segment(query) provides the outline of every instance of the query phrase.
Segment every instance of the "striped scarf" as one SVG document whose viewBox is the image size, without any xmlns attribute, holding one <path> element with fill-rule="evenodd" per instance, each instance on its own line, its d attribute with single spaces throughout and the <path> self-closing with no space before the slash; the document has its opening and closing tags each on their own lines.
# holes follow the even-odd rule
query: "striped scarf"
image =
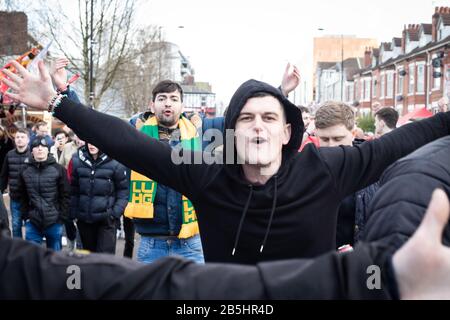
<svg viewBox="0 0 450 320">
<path fill-rule="evenodd" d="M 130 181 L 130 191 L 128 204 L 123 215 L 130 218 L 151 219 L 154 217 L 154 202 L 158 183 L 134 171 L 132 171 Z M 196 216 L 195 210 L 190 200 L 183 195 L 182 198 L 182 226 L 178 238 L 185 239 L 193 236 L 199 233 L 199 229 Z M 196 127 L 186 118 L 182 116 L 178 124 L 181 136 L 181 142 L 183 150 L 190 150 L 197 151 L 201 150 L 200 139 Z M 155 139 L 159 140 L 158 122 L 154 116 L 148 119 L 140 129 L 141 132 Z"/>
</svg>

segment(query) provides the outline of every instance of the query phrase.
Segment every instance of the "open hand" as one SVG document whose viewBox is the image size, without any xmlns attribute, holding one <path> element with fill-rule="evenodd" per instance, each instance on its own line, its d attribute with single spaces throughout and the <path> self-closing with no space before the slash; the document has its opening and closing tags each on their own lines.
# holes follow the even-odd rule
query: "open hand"
<svg viewBox="0 0 450 320">
<path fill-rule="evenodd" d="M 300 82 L 300 73 L 298 69 L 295 65 L 288 63 L 285 70 L 282 81 L 281 88 L 282 93 L 286 96 L 298 86 Z"/>
<path fill-rule="evenodd" d="M 22 66 L 15 61 L 11 61 L 12 65 L 16 68 L 19 74 L 15 74 L 7 70 L 2 70 L 10 79 L 5 78 L 1 80 L 10 87 L 15 93 L 6 92 L 5 94 L 15 100 L 23 103 L 31 107 L 42 110 L 46 110 L 49 101 L 56 95 L 56 91 L 53 89 L 52 82 L 49 72 L 44 65 L 43 61 L 38 62 L 39 75 L 33 75 Z"/>
</svg>

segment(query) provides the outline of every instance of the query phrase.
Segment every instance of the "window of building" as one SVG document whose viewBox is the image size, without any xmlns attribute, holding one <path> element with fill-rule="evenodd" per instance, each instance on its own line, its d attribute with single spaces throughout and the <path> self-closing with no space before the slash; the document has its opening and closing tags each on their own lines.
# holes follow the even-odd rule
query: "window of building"
<svg viewBox="0 0 450 320">
<path fill-rule="evenodd" d="M 415 77 L 415 66 L 414 64 L 410 64 L 409 67 L 409 73 L 408 71 L 409 81 L 408 92 L 409 94 L 413 94 L 414 93 Z"/>
<path fill-rule="evenodd" d="M 364 100 L 369 101 L 370 99 L 370 85 L 371 81 L 370 78 L 368 78 L 364 80 L 365 84 Z"/>
<path fill-rule="evenodd" d="M 380 96 L 381 98 L 385 97 L 385 74 L 383 74 L 385 73 L 381 74 L 380 85 Z"/>
<path fill-rule="evenodd" d="M 418 64 L 417 67 L 417 92 L 423 94 L 425 89 L 424 90 L 425 76 L 425 65 L 423 64 Z"/>
<path fill-rule="evenodd" d="M 387 82 L 386 97 L 391 98 L 393 97 L 393 89 L 394 85 L 393 76 L 393 72 L 388 72 L 387 75 Z"/>
<path fill-rule="evenodd" d="M 349 97 L 348 101 L 353 101 L 354 97 L 354 85 L 352 82 L 349 86 Z"/>
</svg>

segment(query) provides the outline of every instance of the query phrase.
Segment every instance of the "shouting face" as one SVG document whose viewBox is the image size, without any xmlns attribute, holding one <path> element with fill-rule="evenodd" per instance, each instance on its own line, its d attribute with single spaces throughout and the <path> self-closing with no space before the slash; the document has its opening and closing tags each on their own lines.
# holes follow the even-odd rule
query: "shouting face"
<svg viewBox="0 0 450 320">
<path fill-rule="evenodd" d="M 283 107 L 279 101 L 274 96 L 262 96 L 248 99 L 236 121 L 235 133 L 236 141 L 236 148 L 239 159 L 248 165 L 255 165 L 261 167 L 268 167 L 275 163 L 281 163 L 283 146 L 289 142 L 291 130 L 290 124 L 287 124 Z"/>
</svg>

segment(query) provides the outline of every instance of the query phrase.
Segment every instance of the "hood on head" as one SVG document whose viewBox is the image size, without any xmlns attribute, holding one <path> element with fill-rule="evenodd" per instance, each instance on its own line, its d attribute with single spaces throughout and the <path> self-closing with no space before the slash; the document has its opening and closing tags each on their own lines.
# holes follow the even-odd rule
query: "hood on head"
<svg viewBox="0 0 450 320">
<path fill-rule="evenodd" d="M 235 129 L 237 119 L 241 111 L 249 98 L 258 92 L 265 92 L 277 98 L 283 106 L 286 116 L 287 123 L 291 123 L 291 137 L 288 144 L 283 147 L 283 157 L 285 160 L 286 156 L 290 156 L 297 153 L 301 145 L 304 128 L 301 111 L 282 94 L 280 90 L 266 83 L 252 79 L 243 83 L 234 94 L 229 104 L 225 118 L 224 142 L 227 142 L 226 129 Z M 229 136 L 228 139 L 234 139 L 234 136 Z"/>
<path fill-rule="evenodd" d="M 78 155 L 81 161 L 87 163 L 90 167 L 94 163 L 98 163 L 96 164 L 107 162 L 112 160 L 111 158 L 100 150 L 99 151 L 97 159 L 95 161 L 89 151 L 87 144 L 83 146 L 81 146 L 78 150 Z"/>
</svg>

